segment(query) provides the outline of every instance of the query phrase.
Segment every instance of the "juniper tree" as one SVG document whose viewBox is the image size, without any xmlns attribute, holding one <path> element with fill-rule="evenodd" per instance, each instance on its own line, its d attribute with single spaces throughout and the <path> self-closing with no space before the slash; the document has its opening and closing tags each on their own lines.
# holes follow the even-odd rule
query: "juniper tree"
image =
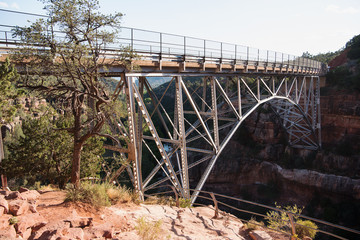
<svg viewBox="0 0 360 240">
<path fill-rule="evenodd" d="M 131 53 L 124 50 L 120 50 L 111 56 L 121 56 L 108 58 L 105 49 L 108 45 L 115 44 L 122 14 L 118 13 L 106 15 L 99 13 L 99 2 L 95 0 L 42 0 L 47 11 L 48 19 L 38 19 L 28 27 L 18 27 L 14 29 L 15 35 L 21 38 L 23 44 L 20 50 L 13 53 L 13 59 L 24 66 L 24 73 L 21 78 L 21 86 L 40 92 L 61 106 L 65 111 L 73 116 L 73 123 L 71 127 L 64 129 L 73 135 L 73 149 L 71 182 L 79 187 L 81 151 L 84 144 L 88 139 L 96 135 L 101 135 L 101 130 L 105 122 L 105 115 L 104 108 L 115 99 L 106 89 L 101 79 L 104 75 L 107 64 L 118 64 L 125 65 L 125 60 Z"/>
</svg>

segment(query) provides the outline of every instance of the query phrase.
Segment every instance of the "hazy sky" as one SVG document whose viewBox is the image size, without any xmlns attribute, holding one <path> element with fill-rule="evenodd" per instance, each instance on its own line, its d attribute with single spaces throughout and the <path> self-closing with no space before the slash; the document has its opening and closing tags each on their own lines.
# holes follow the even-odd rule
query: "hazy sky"
<svg viewBox="0 0 360 240">
<path fill-rule="evenodd" d="M 300 55 L 306 51 L 315 54 L 321 52 L 335 51 L 344 46 L 345 43 L 355 35 L 360 34 L 360 0 L 241 0 L 113 0 L 99 0 L 102 13 L 120 12 L 124 14 L 123 21 L 123 26 L 145 29 L 232 43 L 263 49 L 273 50 L 291 54 Z M 44 14 L 45 12 L 42 8 L 43 4 L 35 0 L 0 0 L 0 8 L 21 11 Z M 26 16 L 17 15 L 0 12 L 0 24 L 24 24 Z"/>
</svg>

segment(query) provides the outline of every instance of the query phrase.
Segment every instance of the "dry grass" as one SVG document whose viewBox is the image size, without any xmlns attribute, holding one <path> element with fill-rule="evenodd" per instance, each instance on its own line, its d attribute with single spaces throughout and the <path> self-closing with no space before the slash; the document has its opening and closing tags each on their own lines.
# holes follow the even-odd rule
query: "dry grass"
<svg viewBox="0 0 360 240">
<path fill-rule="evenodd" d="M 147 221 L 145 217 L 140 217 L 142 218 L 137 219 L 137 226 L 135 226 L 135 228 L 138 234 L 142 240 L 153 240 L 160 239 L 160 236 L 162 232 L 161 225 L 162 225 L 162 221 L 160 220 L 152 222 L 148 221 Z"/>
<path fill-rule="evenodd" d="M 147 198 L 144 203 L 146 204 L 153 205 L 157 204 L 160 205 L 166 205 L 175 206 L 175 200 L 170 196 L 171 197 L 165 196 L 151 196 Z"/>
<path fill-rule="evenodd" d="M 136 202 L 138 198 L 136 194 L 131 190 L 125 187 L 119 186 L 121 187 L 114 188 L 110 188 L 106 190 L 107 195 L 112 203 L 116 204 L 117 203 L 123 203 Z"/>
</svg>

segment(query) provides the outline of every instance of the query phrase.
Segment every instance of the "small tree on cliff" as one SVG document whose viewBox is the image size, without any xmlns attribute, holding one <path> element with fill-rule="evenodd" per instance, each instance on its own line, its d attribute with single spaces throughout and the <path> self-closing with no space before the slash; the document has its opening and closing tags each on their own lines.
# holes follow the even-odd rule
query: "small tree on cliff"
<svg viewBox="0 0 360 240">
<path fill-rule="evenodd" d="M 13 53 L 13 59 L 20 64 L 26 63 L 24 70 L 26 74 L 21 77 L 21 85 L 29 89 L 39 91 L 52 99 L 73 116 L 73 125 L 65 129 L 73 135 L 73 149 L 71 182 L 79 187 L 81 151 L 84 144 L 88 139 L 96 135 L 100 135 L 100 131 L 105 121 L 104 107 L 113 100 L 106 90 L 101 79 L 100 71 L 104 71 L 106 63 L 117 62 L 122 64 L 127 56 L 123 51 L 119 52 L 120 59 L 111 58 L 111 62 L 106 57 L 104 47 L 115 43 L 116 35 L 122 15 L 121 13 L 105 15 L 98 12 L 99 4 L 97 0 L 42 0 L 48 13 L 48 19 L 40 19 L 25 28 L 19 27 L 15 28 L 15 35 L 21 38 L 23 45 L 21 50 Z"/>
<path fill-rule="evenodd" d="M 3 124 L 11 122 L 15 114 L 18 107 L 15 103 L 16 99 L 21 95 L 21 91 L 15 88 L 15 82 L 19 76 L 14 66 L 10 62 L 7 58 L 4 63 L 0 65 L 0 166 L 4 157 L 3 138 L 1 128 Z M 3 188 L 7 187 L 6 181 L 6 177 L 3 175 L 1 175 L 2 186 Z"/>
</svg>

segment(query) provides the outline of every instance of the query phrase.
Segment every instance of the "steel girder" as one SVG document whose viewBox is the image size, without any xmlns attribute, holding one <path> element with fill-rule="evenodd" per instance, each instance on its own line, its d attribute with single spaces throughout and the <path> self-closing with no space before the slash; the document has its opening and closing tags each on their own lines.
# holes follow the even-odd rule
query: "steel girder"
<svg viewBox="0 0 360 240">
<path fill-rule="evenodd" d="M 321 148 L 321 139 L 319 77 L 315 76 L 277 76 L 259 75 L 251 77 L 247 75 L 220 77 L 215 75 L 209 76 L 203 76 L 202 80 L 185 78 L 180 74 L 170 76 L 169 81 L 159 89 L 154 90 L 151 85 L 151 77 L 137 76 L 123 77 L 128 109 L 128 155 L 133 165 L 132 170 L 128 172 L 133 175 L 135 188 L 142 197 L 148 191 L 158 187 L 165 182 L 169 182 L 177 189 L 181 196 L 194 202 L 197 197 L 197 190 L 201 190 L 220 155 L 236 131 L 248 116 L 264 103 L 268 103 L 279 118 L 282 126 L 288 134 L 288 141 L 291 146 L 314 150 Z M 190 182 L 189 169 L 195 167 L 200 167 L 202 175 L 190 197 Z M 143 176 L 142 165 L 144 161 L 154 161 L 154 167 Z M 148 151 L 152 159 L 140 159 L 144 151 Z"/>
</svg>

